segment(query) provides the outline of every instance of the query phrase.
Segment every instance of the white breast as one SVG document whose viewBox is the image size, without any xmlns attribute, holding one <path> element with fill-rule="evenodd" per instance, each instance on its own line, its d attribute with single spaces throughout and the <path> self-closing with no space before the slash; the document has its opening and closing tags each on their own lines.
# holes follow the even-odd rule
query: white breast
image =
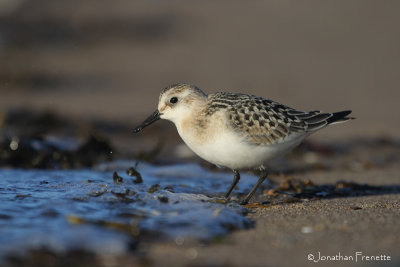
<svg viewBox="0 0 400 267">
<path fill-rule="evenodd" d="M 200 137 L 196 135 L 196 131 L 182 128 L 180 124 L 176 124 L 179 134 L 187 145 L 200 157 L 216 165 L 238 170 L 242 169 L 257 168 L 263 165 L 273 158 L 280 156 L 299 144 L 307 135 L 300 135 L 290 136 L 282 143 L 271 145 L 264 145 L 262 146 L 250 144 L 243 140 L 243 136 L 229 128 L 218 126 L 216 128 L 212 126 Z"/>
</svg>

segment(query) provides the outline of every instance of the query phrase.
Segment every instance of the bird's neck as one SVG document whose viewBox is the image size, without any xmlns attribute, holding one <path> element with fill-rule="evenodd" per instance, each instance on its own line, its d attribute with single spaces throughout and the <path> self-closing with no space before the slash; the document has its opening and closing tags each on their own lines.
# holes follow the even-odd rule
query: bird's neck
<svg viewBox="0 0 400 267">
<path fill-rule="evenodd" d="M 198 100 L 194 103 L 192 103 L 191 109 L 186 113 L 181 116 L 180 119 L 175 122 L 178 132 L 184 141 L 187 143 L 203 140 L 208 128 L 208 119 L 205 115 L 205 111 L 207 103 L 207 98 L 203 98 L 205 99 Z"/>
</svg>

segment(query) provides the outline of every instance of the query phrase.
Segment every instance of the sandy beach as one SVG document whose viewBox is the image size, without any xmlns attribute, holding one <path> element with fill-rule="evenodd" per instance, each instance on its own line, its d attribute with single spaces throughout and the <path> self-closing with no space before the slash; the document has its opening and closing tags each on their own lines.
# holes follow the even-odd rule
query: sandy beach
<svg viewBox="0 0 400 267">
<path fill-rule="evenodd" d="M 339 1 L 331 2 L 309 1 L 220 1 L 216 2 L 176 1 L 133 1 L 78 0 L 62 1 L 41 0 L 37 1 L 5 1 L 0 7 L 0 128 L 4 134 L 11 132 L 2 126 L 2 119 L 15 110 L 49 111 L 75 121 L 100 121 L 116 126 L 107 133 L 108 141 L 125 155 L 136 155 L 141 151 L 149 151 L 162 141 L 164 149 L 156 155 L 155 162 L 192 162 L 210 167 L 190 152 L 181 141 L 172 123 L 160 122 L 139 135 L 133 135 L 132 129 L 156 108 L 159 92 L 167 85 L 179 82 L 195 84 L 206 92 L 228 91 L 252 94 L 275 100 L 299 110 L 337 111 L 351 109 L 356 120 L 325 129 L 310 137 L 310 142 L 322 147 L 329 145 L 338 149 L 345 147 L 345 152 L 326 154 L 313 150 L 318 158 L 312 160 L 313 167 L 302 170 L 299 166 L 311 163 L 301 147 L 290 159 L 288 168 L 282 160 L 271 164 L 274 172 L 271 178 L 277 183 L 283 179 L 279 172 L 284 168 L 286 176 L 301 180 L 310 180 L 317 185 L 335 185 L 339 180 L 383 188 L 376 191 L 365 191 L 360 195 L 314 199 L 303 198 L 293 203 L 268 203 L 249 208 L 248 217 L 255 223 L 253 228 L 240 230 L 209 243 L 143 242 L 135 253 L 110 259 L 82 262 L 86 266 L 303 266 L 338 265 L 336 261 L 323 256 L 352 256 L 353 260 L 340 258 L 340 265 L 397 266 L 400 262 L 398 248 L 400 244 L 400 171 L 399 166 L 400 106 L 400 66 L 399 3 L 395 1 Z M 261 203 L 269 200 L 266 189 L 253 200 Z M 386 256 L 385 260 L 372 260 L 363 256 Z M 27 260 L 26 266 L 35 262 Z"/>
</svg>

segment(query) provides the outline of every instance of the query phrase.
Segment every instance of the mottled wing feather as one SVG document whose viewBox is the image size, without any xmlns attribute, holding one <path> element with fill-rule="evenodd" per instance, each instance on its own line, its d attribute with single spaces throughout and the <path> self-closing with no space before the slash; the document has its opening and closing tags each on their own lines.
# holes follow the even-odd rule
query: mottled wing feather
<svg viewBox="0 0 400 267">
<path fill-rule="evenodd" d="M 256 144 L 266 144 L 277 143 L 283 140 L 290 132 L 296 129 L 290 129 L 291 121 L 296 118 L 292 115 L 286 115 L 287 111 L 292 110 L 290 108 L 272 101 L 258 97 L 243 94 L 221 93 L 216 93 L 210 97 L 208 106 L 206 113 L 209 115 L 221 109 L 226 110 L 233 128 L 239 132 L 245 135 L 248 142 Z M 301 127 L 301 121 L 299 119 L 296 126 Z"/>
<path fill-rule="evenodd" d="M 309 132 L 315 131 L 326 126 L 333 114 L 329 113 L 321 113 L 321 111 L 313 111 L 307 112 L 299 111 L 273 101 L 250 95 L 243 94 L 223 93 L 217 93 L 209 96 L 208 105 L 206 109 L 206 115 L 211 115 L 219 110 L 225 110 L 228 114 L 231 125 L 236 131 L 244 135 L 248 142 L 259 145 L 265 145 L 283 142 L 289 136 L 293 134 L 305 134 Z"/>
</svg>

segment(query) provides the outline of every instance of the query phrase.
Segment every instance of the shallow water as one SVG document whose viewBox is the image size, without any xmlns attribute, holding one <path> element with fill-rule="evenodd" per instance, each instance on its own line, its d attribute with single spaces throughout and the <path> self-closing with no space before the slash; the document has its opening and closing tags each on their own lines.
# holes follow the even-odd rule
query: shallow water
<svg viewBox="0 0 400 267">
<path fill-rule="evenodd" d="M 220 203 L 215 196 L 222 196 L 229 186 L 233 177 L 231 173 L 213 173 L 191 164 L 160 167 L 142 164 L 138 169 L 144 179 L 142 184 L 133 184 L 134 177 L 127 176 L 122 166 L 127 164 L 121 163 L 99 166 L 94 170 L 16 170 L 0 169 L 0 256 L 23 253 L 31 249 L 47 248 L 57 252 L 64 252 L 74 249 L 81 249 L 96 253 L 109 254 L 125 253 L 143 238 L 162 240 L 171 239 L 179 243 L 192 239 L 208 241 L 217 236 L 227 234 L 233 229 L 247 228 L 251 223 L 245 216 L 246 210 L 234 203 Z M 256 181 L 256 176 L 243 175 L 238 187 L 232 194 L 246 193 Z M 119 168 L 118 175 L 123 178 L 123 183 L 114 183 L 113 171 Z"/>
</svg>

